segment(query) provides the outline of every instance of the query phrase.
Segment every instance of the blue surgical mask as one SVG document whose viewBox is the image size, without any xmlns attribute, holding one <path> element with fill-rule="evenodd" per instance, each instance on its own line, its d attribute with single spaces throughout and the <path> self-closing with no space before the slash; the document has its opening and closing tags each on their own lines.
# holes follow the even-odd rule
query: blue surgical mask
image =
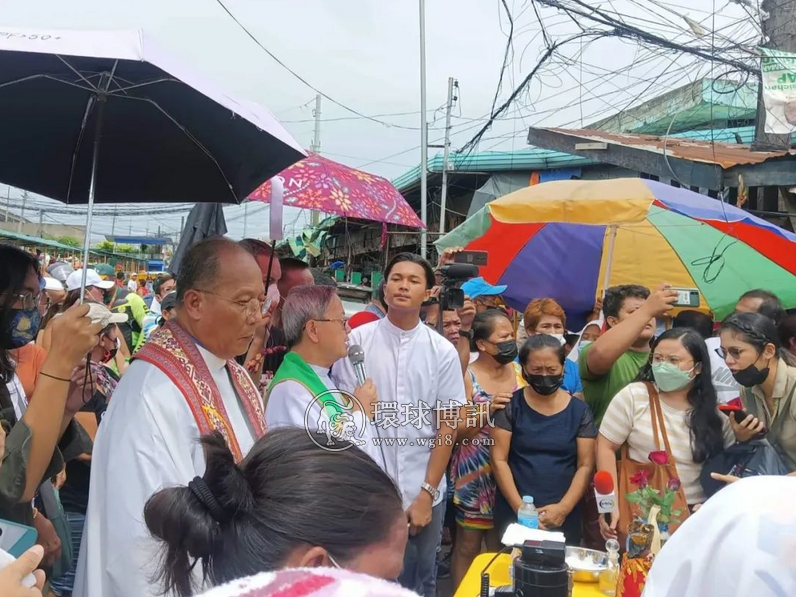
<svg viewBox="0 0 796 597">
<path fill-rule="evenodd" d="M 3 348 L 8 349 L 14 349 L 19 348 L 35 340 L 40 327 L 42 317 L 36 305 L 30 309 L 15 309 L 13 317 L 6 332 L 3 337 Z"/>
<path fill-rule="evenodd" d="M 692 380 L 691 373 L 693 369 L 685 371 L 668 362 L 653 363 L 652 371 L 655 382 L 659 389 L 664 392 L 678 391 L 687 386 Z"/>
</svg>

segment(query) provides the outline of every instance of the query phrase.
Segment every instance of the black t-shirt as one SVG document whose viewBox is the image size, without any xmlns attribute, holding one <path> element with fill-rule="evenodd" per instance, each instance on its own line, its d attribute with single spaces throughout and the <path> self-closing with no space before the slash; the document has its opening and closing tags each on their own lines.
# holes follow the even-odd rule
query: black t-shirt
<svg viewBox="0 0 796 597">
<path fill-rule="evenodd" d="M 74 459 L 66 463 L 66 470 L 67 478 L 59 493 L 61 501 L 65 511 L 77 513 L 86 514 L 89 491 L 91 462 Z M 95 414 L 98 426 L 108 406 L 106 397 L 100 392 L 96 391 L 91 399 L 81 408 L 79 412 L 90 412 Z M 119 378 L 115 373 L 106 367 L 105 372 L 117 382 Z"/>
</svg>

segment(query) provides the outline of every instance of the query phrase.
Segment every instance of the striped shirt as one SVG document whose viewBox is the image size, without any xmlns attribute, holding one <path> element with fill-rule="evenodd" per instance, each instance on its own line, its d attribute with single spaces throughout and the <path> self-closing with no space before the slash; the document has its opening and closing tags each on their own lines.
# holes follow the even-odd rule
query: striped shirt
<svg viewBox="0 0 796 597">
<path fill-rule="evenodd" d="M 629 458 L 638 462 L 649 462 L 649 453 L 656 450 L 653 434 L 648 392 L 644 383 L 632 383 L 618 392 L 608 406 L 600 427 L 600 434 L 613 443 L 621 445 L 627 442 Z M 688 422 L 690 410 L 677 410 L 660 401 L 667 434 L 677 469 L 687 501 L 689 505 L 703 503 L 706 498 L 699 480 L 702 464 L 694 462 L 691 445 L 691 434 Z M 726 447 L 733 444 L 735 439 L 726 416 L 721 416 Z M 665 448 L 660 437 L 661 449 Z"/>
</svg>

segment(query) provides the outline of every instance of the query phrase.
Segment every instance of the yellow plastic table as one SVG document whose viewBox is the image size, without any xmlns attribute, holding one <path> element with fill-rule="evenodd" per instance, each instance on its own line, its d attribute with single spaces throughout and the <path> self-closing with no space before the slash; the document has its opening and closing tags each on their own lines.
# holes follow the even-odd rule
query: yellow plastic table
<svg viewBox="0 0 796 597">
<path fill-rule="evenodd" d="M 478 597 L 481 582 L 480 576 L 483 569 L 494 556 L 494 553 L 485 553 L 476 557 L 466 574 L 454 597 Z M 509 566 L 511 562 L 510 553 L 499 556 L 487 571 L 490 575 L 490 586 L 496 587 L 510 584 Z M 575 582 L 573 589 L 573 597 L 605 597 L 600 591 L 597 583 L 581 583 Z"/>
</svg>

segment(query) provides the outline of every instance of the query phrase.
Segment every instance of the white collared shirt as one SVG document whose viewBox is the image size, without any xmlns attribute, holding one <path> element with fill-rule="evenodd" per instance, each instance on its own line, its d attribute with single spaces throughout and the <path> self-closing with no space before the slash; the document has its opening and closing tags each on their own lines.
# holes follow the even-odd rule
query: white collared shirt
<svg viewBox="0 0 796 597">
<path fill-rule="evenodd" d="M 421 492 L 431 454 L 428 441 L 437 438 L 435 412 L 429 412 L 427 421 L 407 422 L 407 413 L 417 413 L 421 410 L 447 408 L 451 403 L 460 406 L 466 402 L 463 376 L 457 351 L 448 340 L 421 322 L 414 329 L 406 331 L 395 326 L 386 318 L 358 327 L 350 334 L 349 345 L 360 345 L 364 350 L 366 372 L 376 386 L 379 398 L 379 411 L 385 413 L 391 405 L 397 407 L 399 426 L 384 425 L 384 419 L 377 415 L 375 422 L 383 424 L 371 426 L 369 444 L 372 438 L 406 440 L 404 445 L 382 443 L 381 448 L 367 450 L 378 464 L 392 477 L 401 492 L 404 508 L 408 508 Z M 332 368 L 332 379 L 339 389 L 352 392 L 356 384 L 356 377 L 349 360 L 345 358 L 337 362 Z M 438 487 L 440 494 L 433 505 L 440 503 L 445 497 L 446 483 L 444 473 Z"/>
<path fill-rule="evenodd" d="M 189 406 L 182 393 L 162 370 L 145 361 L 135 360 L 128 368 L 115 390 L 97 434 L 93 449 L 88 506 L 73 595 L 77 597 L 146 597 L 160 595 L 161 587 L 150 581 L 158 560 L 159 547 L 144 524 L 143 510 L 147 500 L 156 492 L 165 487 L 184 485 L 205 472 L 205 461 L 198 428 Z M 254 444 L 254 434 L 228 375 L 225 361 L 198 346 L 219 391 L 233 431 L 244 457 Z"/>
</svg>

